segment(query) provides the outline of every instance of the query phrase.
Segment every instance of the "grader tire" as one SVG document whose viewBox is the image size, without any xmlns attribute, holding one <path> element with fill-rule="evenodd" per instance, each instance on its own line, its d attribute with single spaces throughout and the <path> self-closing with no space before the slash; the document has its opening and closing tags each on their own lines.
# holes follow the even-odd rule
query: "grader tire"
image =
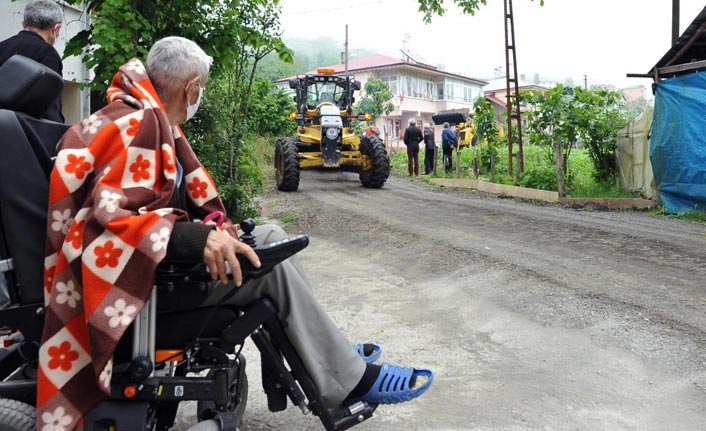
<svg viewBox="0 0 706 431">
<path fill-rule="evenodd" d="M 390 172 L 390 162 L 384 144 L 380 138 L 376 136 L 364 137 L 361 141 L 360 148 L 361 154 L 369 157 L 372 163 L 371 169 L 365 170 L 361 167 L 359 175 L 360 180 L 363 186 L 367 188 L 381 188 L 389 176 Z"/>
<path fill-rule="evenodd" d="M 36 410 L 33 406 L 17 401 L 9 399 L 0 399 L 0 430 L 7 431 L 34 431 L 37 429 L 36 420 Z"/>
<path fill-rule="evenodd" d="M 278 141 L 275 147 L 274 167 L 276 171 L 275 176 L 277 187 L 280 191 L 295 191 L 298 189 L 300 176 L 300 169 L 298 157 L 298 151 L 296 145 L 291 138 L 283 138 Z"/>
</svg>

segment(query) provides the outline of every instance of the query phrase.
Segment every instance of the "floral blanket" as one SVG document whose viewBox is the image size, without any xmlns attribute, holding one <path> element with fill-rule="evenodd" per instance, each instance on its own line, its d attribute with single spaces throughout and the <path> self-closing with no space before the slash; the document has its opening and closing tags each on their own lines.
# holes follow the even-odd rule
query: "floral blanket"
<svg viewBox="0 0 706 431">
<path fill-rule="evenodd" d="M 191 149 L 179 128 L 171 126 L 163 106 L 140 61 L 135 58 L 119 69 L 108 91 L 108 106 L 73 126 L 62 139 L 51 176 L 44 280 L 46 311 L 46 319 L 39 355 L 37 430 L 69 430 L 81 428 L 83 415 L 109 394 L 113 355 L 118 341 L 150 296 L 154 281 L 155 268 L 165 255 L 169 238 L 175 221 L 188 219 L 184 210 L 167 207 L 177 189 L 177 177 L 184 176 L 190 204 L 199 215 L 224 210 L 214 183 Z"/>
</svg>

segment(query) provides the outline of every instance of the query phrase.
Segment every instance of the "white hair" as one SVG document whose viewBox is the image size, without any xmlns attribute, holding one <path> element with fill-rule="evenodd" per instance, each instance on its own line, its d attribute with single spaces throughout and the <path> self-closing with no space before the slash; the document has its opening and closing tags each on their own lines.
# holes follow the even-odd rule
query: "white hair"
<svg viewBox="0 0 706 431">
<path fill-rule="evenodd" d="M 54 25 L 63 21 L 63 12 L 60 6 L 55 2 L 44 0 L 39 0 L 27 4 L 24 9 L 23 24 L 26 27 L 36 28 L 42 30 L 46 30 L 52 28 Z"/>
<path fill-rule="evenodd" d="M 186 85 L 187 81 L 198 75 L 203 83 L 207 79 L 212 60 L 195 42 L 182 37 L 171 36 L 156 41 L 148 53 L 146 61 L 146 71 L 156 90 L 162 100 L 168 100 L 177 94 Z"/>
<path fill-rule="evenodd" d="M 416 120 L 413 118 L 412 117 L 409 121 L 409 125 L 416 125 Z"/>
</svg>

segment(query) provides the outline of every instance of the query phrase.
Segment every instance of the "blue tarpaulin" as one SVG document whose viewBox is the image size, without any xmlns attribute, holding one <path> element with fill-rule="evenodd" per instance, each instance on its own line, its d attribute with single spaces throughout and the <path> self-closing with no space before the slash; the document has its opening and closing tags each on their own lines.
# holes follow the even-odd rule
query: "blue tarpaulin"
<svg viewBox="0 0 706 431">
<path fill-rule="evenodd" d="M 650 155 L 658 196 L 668 213 L 683 213 L 693 209 L 706 210 L 706 71 L 693 73 L 659 81 L 655 95 L 654 117 L 650 145 Z"/>
</svg>

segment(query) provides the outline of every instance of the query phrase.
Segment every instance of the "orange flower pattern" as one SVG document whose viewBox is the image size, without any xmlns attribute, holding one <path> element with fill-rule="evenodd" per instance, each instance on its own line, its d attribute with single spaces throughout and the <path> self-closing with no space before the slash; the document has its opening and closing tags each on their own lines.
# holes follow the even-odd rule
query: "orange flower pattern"
<svg viewBox="0 0 706 431">
<path fill-rule="evenodd" d="M 78 359 L 79 355 L 77 351 L 71 349 L 71 345 L 69 341 L 64 341 L 58 346 L 50 346 L 48 349 L 48 353 L 51 358 L 48 363 L 48 367 L 53 370 L 60 368 L 63 371 L 69 371 L 71 368 L 74 361 Z"/>
<path fill-rule="evenodd" d="M 200 180 L 199 178 L 195 177 L 193 181 L 186 186 L 191 191 L 193 199 L 206 198 L 208 195 L 207 189 L 208 185 L 206 182 Z"/>
<path fill-rule="evenodd" d="M 91 164 L 87 161 L 85 156 L 77 156 L 73 154 L 69 154 L 67 158 L 68 162 L 65 167 L 65 171 L 70 174 L 74 174 L 78 179 L 83 179 L 85 175 L 87 170 L 91 168 Z"/>
<path fill-rule="evenodd" d="M 133 181 L 138 182 L 143 179 L 146 180 L 150 178 L 150 174 L 149 169 L 151 165 L 150 161 L 146 159 L 140 153 L 134 163 L 130 165 L 129 169 L 133 174 Z"/>
<path fill-rule="evenodd" d="M 164 167 L 165 171 L 169 173 L 173 173 L 176 171 L 176 167 L 173 159 L 171 151 L 163 149 L 162 152 L 163 153 Z"/>
<path fill-rule="evenodd" d="M 96 261 L 96 265 L 98 268 L 102 268 L 106 266 L 106 265 L 112 268 L 116 268 L 119 262 L 119 258 L 122 254 L 123 250 L 118 248 L 114 248 L 114 244 L 112 240 L 108 240 L 103 246 L 97 246 L 94 251 L 94 252 L 97 257 Z"/>
<path fill-rule="evenodd" d="M 128 136 L 135 136 L 139 130 L 141 122 L 135 118 L 131 118 L 129 121 L 129 127 L 126 132 Z"/>
<path fill-rule="evenodd" d="M 65 239 L 65 242 L 70 243 L 74 249 L 79 249 L 81 245 L 82 241 L 82 234 L 84 230 L 85 221 L 82 221 L 78 223 L 73 223 L 70 228 Z"/>
</svg>

